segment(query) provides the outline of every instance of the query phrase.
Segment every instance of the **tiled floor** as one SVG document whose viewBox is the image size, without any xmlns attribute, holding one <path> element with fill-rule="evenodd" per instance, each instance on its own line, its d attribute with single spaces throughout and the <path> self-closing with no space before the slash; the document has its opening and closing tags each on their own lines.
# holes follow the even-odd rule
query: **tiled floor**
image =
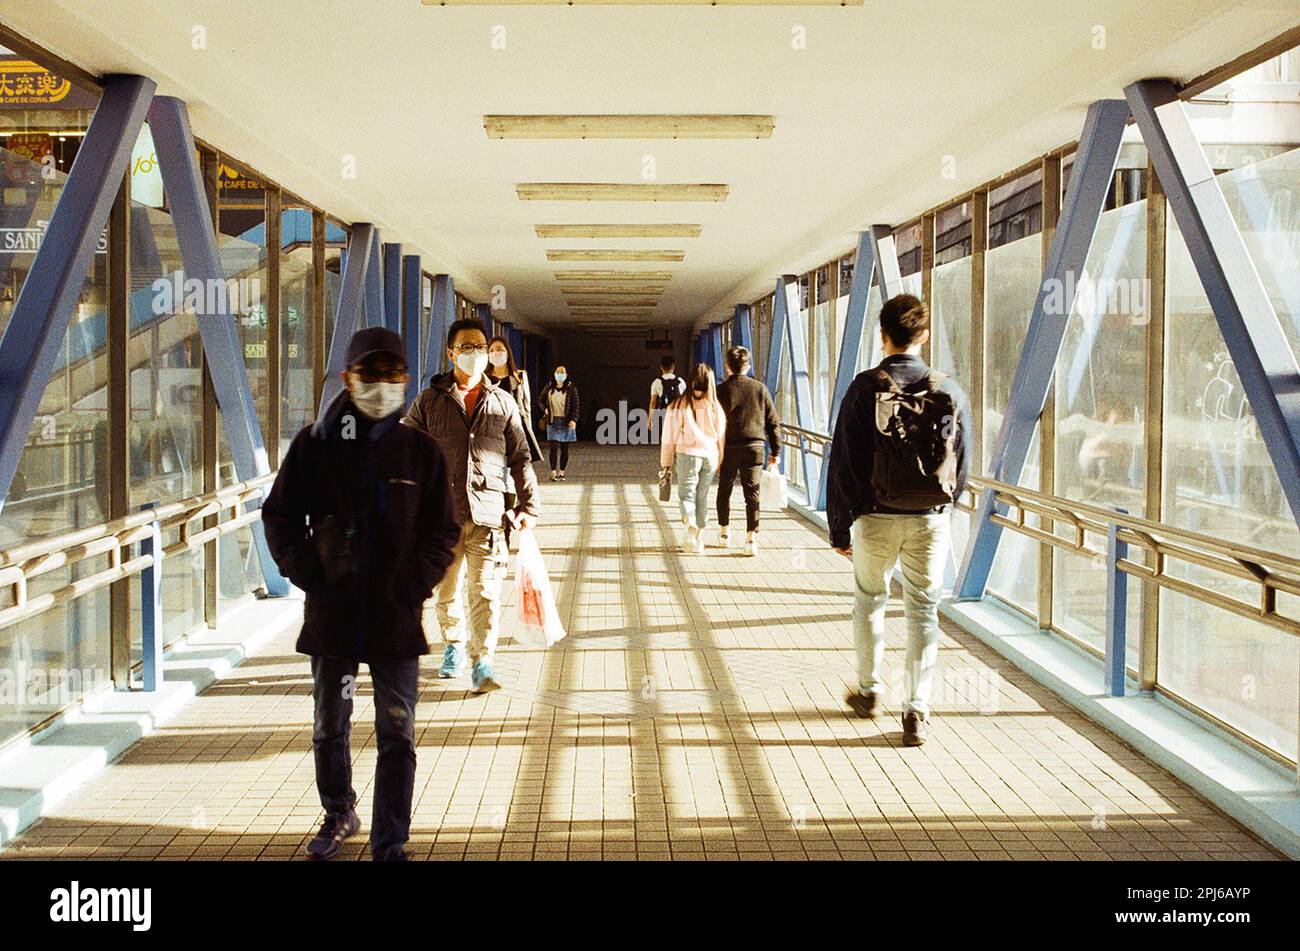
<svg viewBox="0 0 1300 951">
<path fill-rule="evenodd" d="M 704 556 L 679 554 L 671 543 L 677 506 L 657 502 L 652 449 L 577 446 L 567 484 L 543 484 L 543 523 L 538 531 L 570 636 L 548 652 L 503 642 L 496 664 L 506 689 L 476 698 L 462 681 L 439 681 L 429 657 L 422 691 L 412 857 L 443 859 L 987 859 L 1276 858 L 1276 854 L 1165 772 L 1075 713 L 983 645 L 945 622 L 932 740 L 921 749 L 902 748 L 896 710 L 870 722 L 849 717 L 842 701 L 853 671 L 848 564 L 795 515 L 766 518 L 759 558 L 711 547 Z M 311 702 L 307 665 L 285 637 L 208 690 L 166 729 L 140 743 L 0 853 L 3 857 L 296 859 L 319 821 L 310 744 Z M 354 723 L 355 783 L 367 821 L 375 756 L 369 686 L 362 682 Z M 890 663 L 898 668 L 903 621 L 891 607 Z M 347 845 L 346 857 L 367 857 L 364 834 Z"/>
</svg>

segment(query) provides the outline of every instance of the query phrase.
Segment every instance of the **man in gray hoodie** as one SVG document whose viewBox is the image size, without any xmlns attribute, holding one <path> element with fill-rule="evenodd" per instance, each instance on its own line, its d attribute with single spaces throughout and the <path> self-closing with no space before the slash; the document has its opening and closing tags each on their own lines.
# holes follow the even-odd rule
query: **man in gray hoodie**
<svg viewBox="0 0 1300 951">
<path fill-rule="evenodd" d="M 412 405 L 402 422 L 431 436 L 443 452 L 455 516 L 462 526 L 452 565 L 425 608 L 426 630 L 430 614 L 436 614 L 445 647 L 439 675 L 447 679 L 462 673 L 467 659 L 472 665 L 472 682 L 476 694 L 499 688 L 491 663 L 498 635 L 500 588 L 509 554 L 502 529 L 508 473 L 513 479 L 517 506 L 510 514 L 517 529 L 527 529 L 537 518 L 537 484 L 523 422 L 516 399 L 496 386 L 486 374 L 488 338 L 479 321 L 461 318 L 449 327 L 447 354 L 455 369 L 434 377 Z"/>
</svg>

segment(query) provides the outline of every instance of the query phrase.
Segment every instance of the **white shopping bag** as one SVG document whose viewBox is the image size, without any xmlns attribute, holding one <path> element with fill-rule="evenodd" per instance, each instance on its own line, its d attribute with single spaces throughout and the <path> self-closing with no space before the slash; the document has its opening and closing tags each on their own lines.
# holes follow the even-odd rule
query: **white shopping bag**
<svg viewBox="0 0 1300 951">
<path fill-rule="evenodd" d="M 784 510 L 788 504 L 788 490 L 786 477 L 774 466 L 769 466 L 762 471 L 760 482 L 760 506 L 762 510 L 775 511 Z"/>
<path fill-rule="evenodd" d="M 564 637 L 566 632 L 560 619 L 544 562 L 533 531 L 528 529 L 517 532 L 518 546 L 515 568 L 515 638 L 522 643 L 547 648 Z"/>
</svg>

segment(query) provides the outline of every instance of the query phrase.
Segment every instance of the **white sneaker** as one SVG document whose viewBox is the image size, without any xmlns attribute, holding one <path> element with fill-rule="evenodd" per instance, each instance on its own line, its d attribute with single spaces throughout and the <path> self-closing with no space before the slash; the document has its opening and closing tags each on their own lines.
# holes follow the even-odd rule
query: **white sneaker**
<svg viewBox="0 0 1300 951">
<path fill-rule="evenodd" d="M 756 535 L 751 534 L 746 538 L 745 549 L 745 554 L 751 557 L 756 556 L 758 552 L 758 543 Z"/>
<path fill-rule="evenodd" d="M 703 554 L 705 550 L 704 532 L 702 528 L 696 528 L 694 532 L 692 547 L 693 554 Z"/>
<path fill-rule="evenodd" d="M 679 543 L 679 550 L 685 553 L 689 553 L 693 551 L 694 545 L 695 529 L 688 525 L 683 528 Z"/>
<path fill-rule="evenodd" d="M 717 546 L 725 549 L 729 547 L 730 537 L 728 532 L 724 530 L 719 530 L 717 537 Z"/>
</svg>

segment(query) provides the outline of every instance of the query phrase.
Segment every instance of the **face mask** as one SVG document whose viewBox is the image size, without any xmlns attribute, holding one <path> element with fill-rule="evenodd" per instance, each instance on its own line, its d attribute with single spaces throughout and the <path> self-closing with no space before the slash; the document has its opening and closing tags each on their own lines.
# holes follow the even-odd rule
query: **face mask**
<svg viewBox="0 0 1300 951">
<path fill-rule="evenodd" d="M 488 354 L 476 353 L 459 354 L 456 359 L 456 364 L 459 369 L 470 378 L 474 378 L 482 374 L 486 368 L 488 361 Z"/>
<path fill-rule="evenodd" d="M 378 382 L 372 383 L 362 382 L 353 377 L 350 392 L 352 401 L 361 414 L 372 420 L 383 419 L 402 409 L 405 403 L 406 384 Z"/>
<path fill-rule="evenodd" d="M 507 364 L 508 356 L 506 352 L 502 351 L 495 351 L 488 354 L 488 359 L 492 366 L 496 367 L 500 367 Z"/>
<path fill-rule="evenodd" d="M 554 377 L 557 383 L 564 383 L 567 378 L 567 374 L 561 373 L 555 373 Z"/>
</svg>

